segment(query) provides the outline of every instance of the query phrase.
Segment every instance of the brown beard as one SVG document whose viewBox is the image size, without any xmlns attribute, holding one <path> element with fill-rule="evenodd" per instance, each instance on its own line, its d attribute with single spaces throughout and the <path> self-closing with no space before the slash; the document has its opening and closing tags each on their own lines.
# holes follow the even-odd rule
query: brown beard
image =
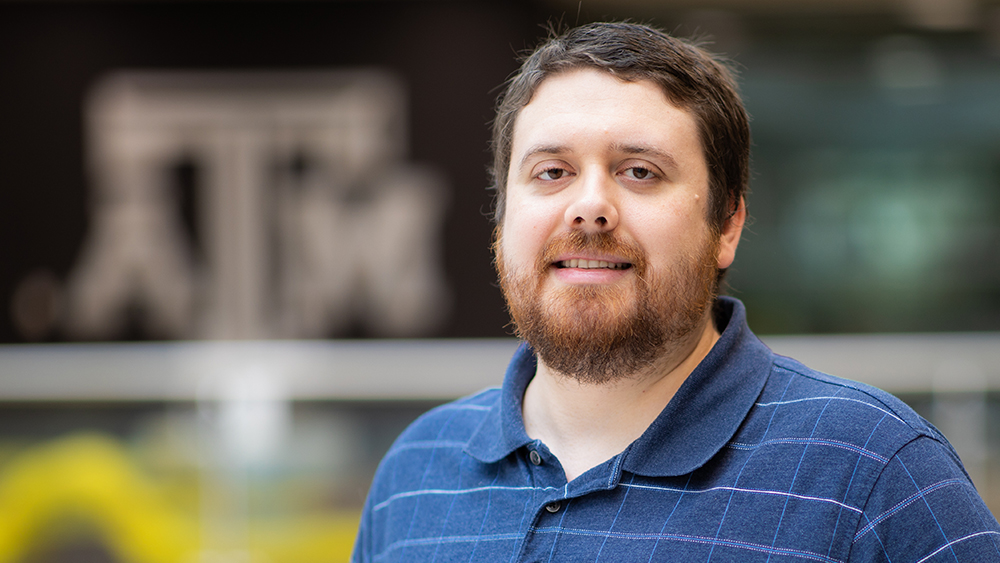
<svg viewBox="0 0 1000 563">
<path fill-rule="evenodd" d="M 500 284 L 518 336 L 528 342 L 547 367 L 583 383 L 604 384 L 626 378 L 683 343 L 701 324 L 716 296 L 718 237 L 712 235 L 696 256 L 688 256 L 664 272 L 650 271 L 645 255 L 638 246 L 611 233 L 590 234 L 580 231 L 549 241 L 531 272 L 506 265 L 502 252 L 502 232 L 498 229 L 494 249 Z M 633 287 L 587 285 L 545 290 L 544 285 L 557 256 L 586 251 L 619 256 L 632 264 Z"/>
</svg>

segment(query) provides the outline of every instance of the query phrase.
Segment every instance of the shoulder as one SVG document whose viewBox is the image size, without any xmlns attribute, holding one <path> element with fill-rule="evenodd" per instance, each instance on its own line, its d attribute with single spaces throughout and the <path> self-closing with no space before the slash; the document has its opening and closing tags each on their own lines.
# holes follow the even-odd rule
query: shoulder
<svg viewBox="0 0 1000 563">
<path fill-rule="evenodd" d="M 937 441 L 921 436 L 902 447 L 884 467 L 863 506 L 863 515 L 858 524 L 852 541 L 851 560 L 864 561 L 877 560 L 883 557 L 888 560 L 925 561 L 941 553 L 944 558 L 960 561 L 992 562 L 1000 561 L 1000 526 L 979 495 L 954 452 L 944 448 Z"/>
<path fill-rule="evenodd" d="M 768 414 L 779 422 L 794 426 L 798 424 L 813 424 L 811 431 L 814 435 L 857 439 L 857 434 L 864 434 L 868 445 L 888 457 L 905 444 L 919 437 L 924 437 L 947 444 L 940 432 L 902 401 L 889 393 L 869 385 L 823 373 L 807 367 L 794 359 L 775 355 L 769 379 L 755 407 L 756 415 Z"/>
<path fill-rule="evenodd" d="M 730 451 L 738 451 L 749 457 L 746 469 L 756 476 L 762 487 L 772 480 L 777 470 L 787 472 L 797 488 L 822 490 L 832 498 L 849 498 L 849 504 L 859 511 L 884 470 L 907 445 L 918 441 L 935 450 L 962 472 L 961 465 L 952 447 L 935 428 L 899 399 L 874 387 L 819 372 L 789 358 L 775 355 L 765 387 L 729 445 Z"/>
<path fill-rule="evenodd" d="M 379 502 L 401 491 L 419 488 L 440 477 L 454 475 L 461 463 L 466 445 L 499 400 L 500 389 L 488 389 L 481 392 L 435 408 L 420 416 L 398 437 L 383 458 L 377 470 L 369 494 L 369 501 Z"/>
<path fill-rule="evenodd" d="M 481 392 L 435 408 L 421 415 L 398 437 L 380 463 L 368 493 L 355 548 L 355 561 L 368 561 L 372 553 L 379 553 L 402 532 L 408 531 L 416 507 L 412 502 L 434 492 L 453 488 L 466 457 L 463 452 L 469 440 L 494 408 L 500 397 L 500 389 L 488 389 Z M 436 515 L 438 506 L 430 503 L 425 509 Z"/>
<path fill-rule="evenodd" d="M 399 437 L 387 453 L 387 458 L 400 449 L 409 447 L 416 442 L 436 441 L 457 442 L 465 443 L 472 435 L 499 400 L 500 396 L 500 388 L 490 388 L 475 394 L 434 408 L 417 418 Z"/>
<path fill-rule="evenodd" d="M 816 527 L 823 520 L 850 536 L 842 539 L 840 549 L 850 553 L 850 561 L 890 560 L 923 561 L 935 553 L 965 553 L 961 561 L 996 561 L 1000 554 L 997 548 L 998 525 L 978 495 L 953 448 L 938 430 L 895 396 L 872 386 L 818 372 L 790 358 L 774 356 L 764 388 L 729 447 L 729 456 L 736 461 L 744 489 L 787 491 L 812 502 L 803 504 L 800 520 Z M 828 515 L 822 511 L 825 507 L 835 508 Z"/>
</svg>

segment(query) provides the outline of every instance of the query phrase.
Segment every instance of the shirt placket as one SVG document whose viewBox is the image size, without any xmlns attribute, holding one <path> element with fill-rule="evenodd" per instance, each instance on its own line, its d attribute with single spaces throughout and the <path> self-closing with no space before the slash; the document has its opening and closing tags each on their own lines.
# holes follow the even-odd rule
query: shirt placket
<svg viewBox="0 0 1000 563">
<path fill-rule="evenodd" d="M 558 461 L 541 442 L 536 440 L 526 446 L 521 455 L 526 468 L 531 477 L 534 488 L 530 509 L 533 513 L 532 524 L 525 535 L 517 561 L 527 563 L 543 563 L 549 561 L 556 541 L 559 535 L 558 531 L 568 503 L 565 475 Z"/>
</svg>

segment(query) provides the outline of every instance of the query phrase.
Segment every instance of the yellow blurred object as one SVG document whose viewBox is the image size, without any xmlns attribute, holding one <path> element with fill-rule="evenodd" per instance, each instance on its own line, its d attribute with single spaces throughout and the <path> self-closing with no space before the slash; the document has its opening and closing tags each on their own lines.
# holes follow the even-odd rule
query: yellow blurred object
<svg viewBox="0 0 1000 563">
<path fill-rule="evenodd" d="M 15 563 L 30 551 L 46 526 L 62 518 L 69 517 L 92 524 L 115 557 L 127 563 L 189 563 L 202 560 L 208 544 L 198 512 L 172 503 L 167 488 L 149 478 L 133 463 L 124 447 L 112 437 L 90 433 L 68 437 L 35 447 L 17 456 L 0 470 L 0 563 Z M 342 513 L 332 512 L 279 520 L 249 522 L 245 555 L 252 561 L 302 563 L 348 561 L 360 516 L 356 512 Z"/>
</svg>

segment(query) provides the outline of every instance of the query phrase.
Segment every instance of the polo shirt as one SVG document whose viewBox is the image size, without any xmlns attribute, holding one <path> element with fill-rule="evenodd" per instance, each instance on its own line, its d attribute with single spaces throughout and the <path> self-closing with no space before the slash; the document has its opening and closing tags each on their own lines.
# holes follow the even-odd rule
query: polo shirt
<svg viewBox="0 0 1000 563">
<path fill-rule="evenodd" d="M 512 358 L 501 389 L 491 389 L 430 411 L 412 424 L 389 450 L 378 469 L 365 506 L 353 556 L 355 562 L 849 562 L 1000 562 L 1000 527 L 975 490 L 954 450 L 937 430 L 895 397 L 872 387 L 820 373 L 770 351 L 747 327 L 743 305 L 733 298 L 719 298 L 715 312 L 721 337 L 642 436 L 620 453 L 568 483 L 559 462 L 543 443 L 526 435 L 521 412 L 522 396 L 537 367 L 534 353 L 523 344 Z"/>
</svg>

